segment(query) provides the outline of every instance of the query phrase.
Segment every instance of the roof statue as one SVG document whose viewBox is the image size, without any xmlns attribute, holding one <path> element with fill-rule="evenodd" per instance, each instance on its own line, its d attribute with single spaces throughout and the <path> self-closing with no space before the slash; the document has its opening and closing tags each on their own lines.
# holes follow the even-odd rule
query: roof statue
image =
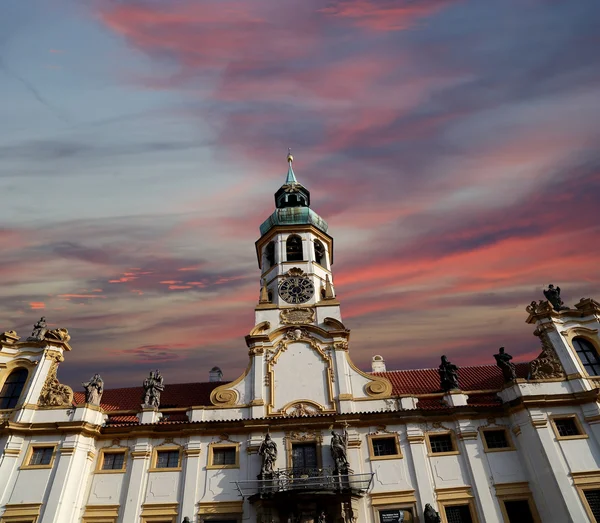
<svg viewBox="0 0 600 523">
<path fill-rule="evenodd" d="M 440 386 L 443 391 L 449 391 L 455 389 L 459 389 L 458 374 L 458 367 L 448 361 L 447 357 L 444 354 L 441 358 L 441 363 L 438 369 L 439 374 L 440 378 Z"/>
<path fill-rule="evenodd" d="M 154 371 L 150 371 L 149 377 L 145 379 L 143 385 L 144 391 L 143 402 L 143 406 L 146 407 L 158 408 L 160 405 L 160 397 L 161 393 L 164 389 L 163 378 L 158 369 Z"/>
<path fill-rule="evenodd" d="M 496 361 L 498 367 L 502 370 L 504 382 L 508 383 L 516 379 L 516 368 L 515 364 L 511 362 L 512 356 L 505 352 L 505 347 L 500 347 L 498 354 L 495 354 L 494 357 Z"/>
<path fill-rule="evenodd" d="M 560 296 L 561 291 L 560 287 L 549 284 L 548 289 L 543 291 L 544 295 L 555 311 L 568 310 L 570 307 L 565 306 L 563 301 Z"/>
<path fill-rule="evenodd" d="M 39 341 L 43 340 L 45 335 L 48 331 L 47 325 L 45 317 L 41 317 L 39 321 L 35 323 L 32 333 L 27 339 L 27 341 Z"/>
<path fill-rule="evenodd" d="M 441 523 L 441 518 L 438 512 L 434 510 L 434 509 L 431 504 L 427 503 L 425 506 L 424 513 L 424 522 L 427 523 Z"/>
<path fill-rule="evenodd" d="M 95 374 L 88 382 L 81 383 L 85 390 L 85 403 L 93 405 L 100 406 L 102 396 L 104 388 L 104 382 L 99 374 Z"/>
</svg>

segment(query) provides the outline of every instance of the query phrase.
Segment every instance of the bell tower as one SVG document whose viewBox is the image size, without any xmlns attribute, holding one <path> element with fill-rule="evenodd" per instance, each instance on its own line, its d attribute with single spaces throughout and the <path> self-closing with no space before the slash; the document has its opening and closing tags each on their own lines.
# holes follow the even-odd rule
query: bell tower
<svg viewBox="0 0 600 523">
<path fill-rule="evenodd" d="M 268 320 L 272 328 L 286 324 L 320 324 L 326 317 L 341 321 L 339 303 L 336 299 L 331 269 L 333 262 L 333 238 L 329 235 L 327 222 L 310 208 L 310 192 L 297 179 L 293 169 L 293 157 L 289 151 L 287 158 L 288 169 L 285 181 L 275 194 L 275 210 L 260 226 L 261 237 L 256 241 L 256 249 L 261 276 L 261 289 L 259 302 L 256 308 L 256 325 Z"/>
</svg>

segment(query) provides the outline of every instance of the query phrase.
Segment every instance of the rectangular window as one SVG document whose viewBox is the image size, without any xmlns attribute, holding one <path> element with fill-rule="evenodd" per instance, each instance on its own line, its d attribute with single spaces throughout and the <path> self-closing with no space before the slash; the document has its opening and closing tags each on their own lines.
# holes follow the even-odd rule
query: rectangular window
<svg viewBox="0 0 600 523">
<path fill-rule="evenodd" d="M 453 440 L 451 434 L 429 434 L 429 440 L 431 452 L 435 454 L 440 453 L 446 453 L 455 451 Z"/>
<path fill-rule="evenodd" d="M 125 460 L 125 452 L 109 452 L 111 453 L 104 452 L 103 457 L 102 470 L 121 470 L 124 468 Z"/>
<path fill-rule="evenodd" d="M 522 499 L 520 500 L 505 500 L 504 504 L 509 523 L 535 523 L 528 499 Z"/>
<path fill-rule="evenodd" d="M 457 505 L 451 506 L 444 507 L 447 522 L 450 523 L 473 523 L 473 522 L 469 505 Z"/>
<path fill-rule="evenodd" d="M 232 447 L 227 447 L 223 448 L 213 448 L 213 458 L 212 465 L 236 465 L 236 448 Z"/>
<path fill-rule="evenodd" d="M 578 426 L 573 417 L 567 418 L 556 418 L 553 420 L 557 432 L 560 437 L 578 436 L 582 434 Z"/>
<path fill-rule="evenodd" d="M 174 468 L 178 468 L 179 464 L 180 452 L 177 450 L 166 450 L 162 451 L 157 451 L 156 469 Z"/>
<path fill-rule="evenodd" d="M 292 446 L 292 465 L 295 475 L 309 475 L 315 471 L 318 467 L 317 454 L 317 445 L 314 443 L 294 443 Z"/>
<path fill-rule="evenodd" d="M 499 449 L 512 448 L 508 440 L 505 429 L 494 429 L 492 430 L 483 430 L 483 434 L 485 441 L 487 449 L 491 450 L 495 449 Z"/>
<path fill-rule="evenodd" d="M 397 440 L 395 436 L 389 437 L 372 438 L 373 455 L 377 457 L 382 456 L 398 455 L 397 443 Z"/>
<path fill-rule="evenodd" d="M 35 466 L 50 465 L 54 451 L 54 447 L 34 447 L 29 461 L 28 466 Z"/>
<path fill-rule="evenodd" d="M 596 521 L 600 522 L 600 490 L 596 489 L 592 490 L 583 490 L 587 502 L 594 517 Z"/>
</svg>

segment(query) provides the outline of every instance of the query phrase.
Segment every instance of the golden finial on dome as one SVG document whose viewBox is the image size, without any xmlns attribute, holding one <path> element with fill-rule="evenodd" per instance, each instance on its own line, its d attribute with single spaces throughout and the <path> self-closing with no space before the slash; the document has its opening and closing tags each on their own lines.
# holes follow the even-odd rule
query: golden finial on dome
<svg viewBox="0 0 600 523">
<path fill-rule="evenodd" d="M 287 162 L 290 163 L 294 162 L 293 161 L 293 157 L 291 153 L 291 148 L 288 148 Z"/>
</svg>

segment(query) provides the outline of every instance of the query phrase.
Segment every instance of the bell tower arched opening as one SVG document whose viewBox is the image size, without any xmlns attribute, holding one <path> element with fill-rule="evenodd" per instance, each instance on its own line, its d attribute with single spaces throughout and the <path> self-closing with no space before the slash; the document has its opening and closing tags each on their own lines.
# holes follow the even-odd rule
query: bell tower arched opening
<svg viewBox="0 0 600 523">
<path fill-rule="evenodd" d="M 304 261 L 303 251 L 302 238 L 295 234 L 288 236 L 286 243 L 286 261 Z"/>
</svg>

